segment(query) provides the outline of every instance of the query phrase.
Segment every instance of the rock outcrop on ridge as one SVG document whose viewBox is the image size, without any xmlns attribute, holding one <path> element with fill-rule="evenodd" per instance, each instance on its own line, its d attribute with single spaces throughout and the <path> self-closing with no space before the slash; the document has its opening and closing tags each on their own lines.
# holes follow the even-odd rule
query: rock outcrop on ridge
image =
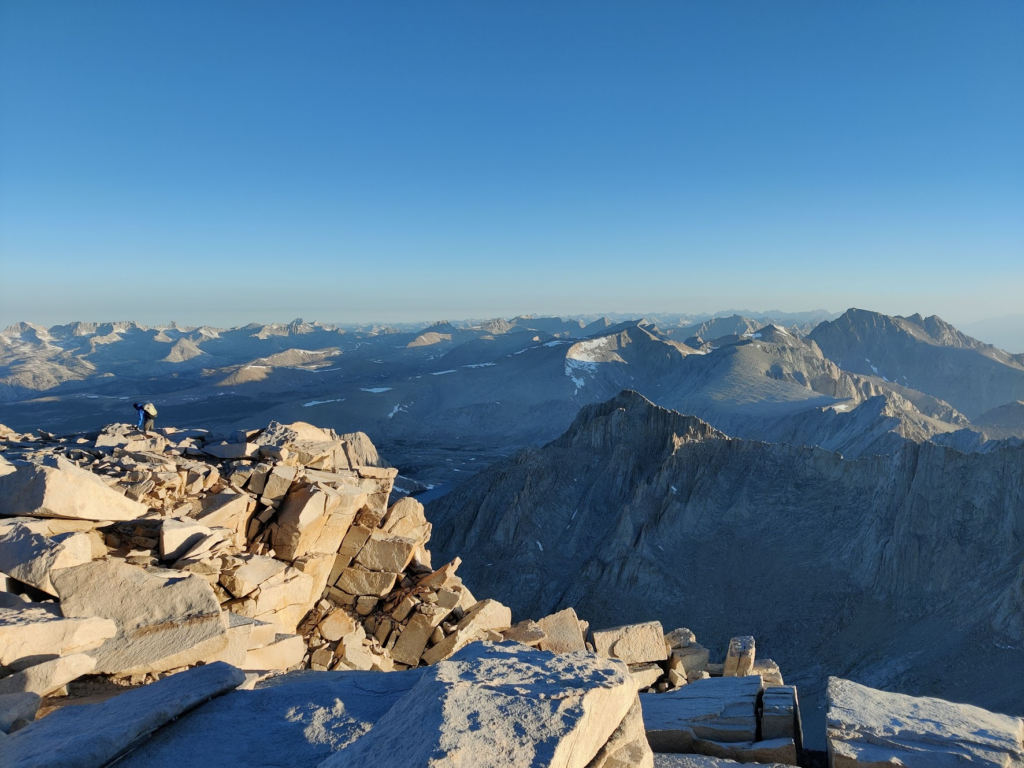
<svg viewBox="0 0 1024 768">
<path fill-rule="evenodd" d="M 807 684 L 804 700 L 819 695 L 822 668 L 891 688 L 945 695 L 1014 714 L 1024 709 L 1024 634 L 1020 616 L 1024 615 L 1024 447 L 968 455 L 930 444 L 908 445 L 892 455 L 849 460 L 824 450 L 732 439 L 699 420 L 655 406 L 635 393 L 626 392 L 608 402 L 586 407 L 564 436 L 540 449 L 528 449 L 486 470 L 429 506 L 438 551 L 463 553 L 465 570 L 475 587 L 508 603 L 516 614 L 539 615 L 572 604 L 597 627 L 657 617 L 668 624 L 690 626 L 702 637 L 725 638 L 741 633 L 754 634 L 794 681 Z"/>
<path fill-rule="evenodd" d="M 315 669 L 392 669 L 436 662 L 479 639 L 499 640 L 512 623 L 510 611 L 493 600 L 477 601 L 457 576 L 458 559 L 434 570 L 427 545 L 432 531 L 420 503 L 406 497 L 388 506 L 396 470 L 383 465 L 372 443 L 362 434 L 340 436 L 303 423 L 271 426 L 219 440 L 197 430 L 142 434 L 119 424 L 90 437 L 8 435 L 0 444 L 6 468 L 0 478 L 0 570 L 10 582 L 0 586 L 22 595 L 2 606 L 9 614 L 0 631 L 10 635 L 20 626 L 36 628 L 30 640 L 10 641 L 3 664 L 18 665 L 38 647 L 42 653 L 85 651 L 96 661 L 92 671 L 140 680 L 216 658 L 250 670 L 276 670 L 305 665 Z M 62 629 L 77 619 L 85 626 Z"/>
</svg>

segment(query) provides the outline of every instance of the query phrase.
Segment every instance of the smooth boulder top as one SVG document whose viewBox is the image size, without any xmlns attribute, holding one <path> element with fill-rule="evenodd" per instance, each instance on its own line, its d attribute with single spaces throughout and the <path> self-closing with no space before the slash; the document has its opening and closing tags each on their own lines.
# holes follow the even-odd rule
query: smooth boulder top
<svg viewBox="0 0 1024 768">
<path fill-rule="evenodd" d="M 829 753 L 836 768 L 847 766 L 902 765 L 912 768 L 943 768 L 968 764 L 998 768 L 1024 768 L 1024 720 L 991 712 L 974 706 L 954 703 L 930 697 L 917 697 L 880 691 L 846 680 L 834 677 L 829 679 L 827 691 L 828 704 L 827 729 Z"/>
<path fill-rule="evenodd" d="M 513 644 L 474 643 L 438 665 L 388 674 L 373 672 L 296 672 L 266 681 L 251 691 L 236 691 L 207 704 L 164 729 L 122 761 L 129 768 L 180 768 L 183 755 L 202 755 L 204 763 L 222 768 L 275 768 L 285 765 L 301 768 L 351 766 L 383 768 L 425 765 L 481 768 L 531 766 L 584 768 L 619 726 L 637 696 L 626 666 L 585 653 L 557 656 Z"/>
<path fill-rule="evenodd" d="M 0 755 L 0 768 L 101 768 L 162 725 L 213 697 L 235 688 L 245 680 L 244 672 L 221 662 L 216 662 L 165 678 L 153 684 L 132 690 L 101 703 L 65 707 L 7 737 Z M 179 766 L 183 757 L 179 753 Z"/>
<path fill-rule="evenodd" d="M 646 731 L 691 731 L 696 737 L 718 741 L 749 741 L 756 730 L 756 703 L 763 685 L 760 676 L 710 678 L 699 680 L 666 693 L 642 696 Z"/>
<path fill-rule="evenodd" d="M 321 764 L 323 768 L 344 768 L 371 765 L 381 768 L 404 768 L 426 764 L 438 768 L 585 768 L 620 725 L 635 700 L 635 686 L 624 663 L 581 652 L 557 656 L 517 644 L 484 642 L 471 644 L 450 659 L 427 669 L 412 689 L 368 733 L 349 748 L 336 752 Z"/>
<path fill-rule="evenodd" d="M 202 755 L 204 764 L 221 768 L 315 768 L 334 751 L 345 748 L 367 733 L 399 699 L 411 690 L 426 668 L 383 674 L 366 671 L 325 672 L 303 671 L 290 673 L 259 683 L 253 691 L 237 690 L 211 701 L 166 727 L 119 763 L 127 768 L 182 768 L 182 755 Z"/>
</svg>

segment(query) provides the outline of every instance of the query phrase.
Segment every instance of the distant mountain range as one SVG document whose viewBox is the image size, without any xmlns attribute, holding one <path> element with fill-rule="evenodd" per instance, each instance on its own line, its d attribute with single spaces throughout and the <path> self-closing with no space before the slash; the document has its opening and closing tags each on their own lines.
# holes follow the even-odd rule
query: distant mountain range
<svg viewBox="0 0 1024 768">
<path fill-rule="evenodd" d="M 906 442 L 936 441 L 965 450 L 989 450 L 993 440 L 1024 437 L 1017 420 L 1000 417 L 994 410 L 1024 399 L 1024 356 L 1006 353 L 973 339 L 935 317 L 894 317 L 853 309 L 840 316 L 813 324 L 808 321 L 828 313 L 777 313 L 777 317 L 662 315 L 618 321 L 615 317 L 569 318 L 523 316 L 479 321 L 446 321 L 412 328 L 339 326 L 301 321 L 227 329 L 173 326 L 148 328 L 132 323 L 76 323 L 47 329 L 22 322 L 0 333 L 0 402 L 4 402 L 2 420 L 15 428 L 70 432 L 133 419 L 132 402 L 141 399 L 157 402 L 161 423 L 230 430 L 270 421 L 305 419 L 345 432 L 364 430 L 394 459 L 431 482 L 457 482 L 480 466 L 521 447 L 553 440 L 569 426 L 580 408 L 632 388 L 661 405 L 700 417 L 731 436 L 822 447 L 850 457 L 891 452 Z"/>
</svg>

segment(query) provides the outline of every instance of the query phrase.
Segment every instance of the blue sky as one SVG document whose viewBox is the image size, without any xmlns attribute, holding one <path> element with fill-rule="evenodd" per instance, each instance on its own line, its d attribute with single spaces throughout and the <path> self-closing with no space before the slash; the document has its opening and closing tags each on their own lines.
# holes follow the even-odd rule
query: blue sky
<svg viewBox="0 0 1024 768">
<path fill-rule="evenodd" d="M 0 323 L 124 319 L 223 324 L 292 319 L 347 321 L 614 311 L 713 311 L 727 307 L 840 310 L 856 305 L 892 313 L 936 313 L 960 322 L 1023 311 L 1024 271 L 1024 2 L 859 1 L 855 2 L 346 2 L 0 2 Z"/>
</svg>

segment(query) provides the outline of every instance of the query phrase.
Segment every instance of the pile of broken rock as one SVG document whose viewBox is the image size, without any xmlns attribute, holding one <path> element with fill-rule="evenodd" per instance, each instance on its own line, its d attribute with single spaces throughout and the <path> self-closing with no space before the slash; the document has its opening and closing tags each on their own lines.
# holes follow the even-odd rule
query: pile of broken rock
<svg viewBox="0 0 1024 768">
<path fill-rule="evenodd" d="M 458 560 L 433 571 L 428 545 L 431 529 L 418 502 L 408 497 L 387 506 L 397 471 L 384 465 L 365 434 L 340 435 L 305 424 L 276 424 L 220 441 L 196 429 L 143 434 L 119 424 L 92 435 L 63 438 L 6 433 L 0 448 L 0 588 L 8 626 L 32 627 L 50 637 L 73 637 L 42 650 L 26 643 L 22 652 L 5 642 L 3 666 L 18 670 L 41 656 L 83 656 L 73 669 L 144 683 L 201 662 L 225 661 L 244 670 L 266 672 L 299 668 L 389 670 L 436 663 L 473 641 L 501 639 L 512 623 L 510 610 L 493 600 L 477 601 L 456 574 Z M 52 677 L 51 689 L 64 685 L 72 668 L 64 663 L 65 673 Z"/>
<path fill-rule="evenodd" d="M 275 424 L 220 440 L 198 429 L 143 434 L 119 424 L 87 436 L 20 435 L 0 427 L 0 766 L 181 765 L 184 753 L 221 766 L 302 765 L 572 766 L 602 768 L 655 765 L 654 753 L 687 753 L 686 762 L 659 754 L 657 765 L 798 764 L 802 746 L 796 693 L 773 662 L 756 658 L 754 638 L 734 637 L 723 663 L 714 663 L 689 629 L 664 630 L 658 621 L 593 630 L 569 608 L 536 620 L 513 621 L 509 608 L 492 599 L 477 600 L 457 576 L 458 559 L 434 569 L 428 547 L 432 528 L 415 498 L 391 500 L 396 471 L 383 462 L 365 434 L 340 435 L 305 424 Z M 829 689 L 836 715 L 828 724 L 833 765 L 881 765 L 870 715 L 870 692 L 840 680 Z M 984 713 L 993 736 L 975 751 L 1007 758 L 991 765 L 1021 765 L 1017 719 Z M 80 679 L 105 682 L 105 701 L 86 704 L 64 695 Z M 899 748 L 927 752 L 930 735 L 914 737 L 910 726 Z M 901 705 L 899 697 L 883 700 L 894 713 Z M 952 720 L 965 715 L 936 708 Z"/>
</svg>

